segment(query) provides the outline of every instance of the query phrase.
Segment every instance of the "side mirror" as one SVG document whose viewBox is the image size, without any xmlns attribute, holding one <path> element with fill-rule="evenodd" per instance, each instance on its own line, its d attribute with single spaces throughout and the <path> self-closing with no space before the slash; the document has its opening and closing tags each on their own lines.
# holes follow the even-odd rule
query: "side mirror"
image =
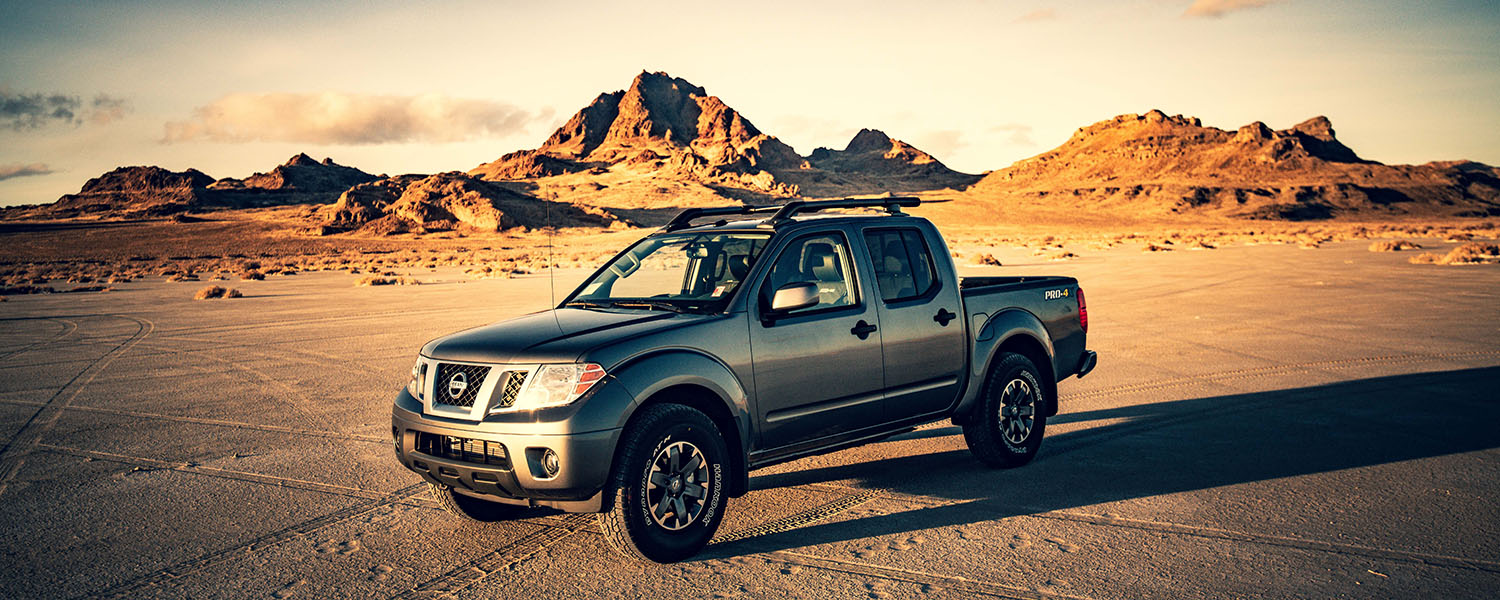
<svg viewBox="0 0 1500 600">
<path fill-rule="evenodd" d="M 810 282 L 788 283 L 777 289 L 773 296 L 770 309 L 774 313 L 784 313 L 811 307 L 817 305 L 820 299 L 817 285 Z"/>
</svg>

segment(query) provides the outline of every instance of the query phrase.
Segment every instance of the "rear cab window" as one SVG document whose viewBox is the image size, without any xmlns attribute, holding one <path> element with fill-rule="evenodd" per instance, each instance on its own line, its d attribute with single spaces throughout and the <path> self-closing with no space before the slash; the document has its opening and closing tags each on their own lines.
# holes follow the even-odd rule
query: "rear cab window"
<svg viewBox="0 0 1500 600">
<path fill-rule="evenodd" d="M 923 297 L 935 289 L 937 285 L 932 255 L 919 230 L 908 228 L 894 229 L 872 229 L 865 232 L 866 243 L 882 300 L 887 303 Z"/>
</svg>

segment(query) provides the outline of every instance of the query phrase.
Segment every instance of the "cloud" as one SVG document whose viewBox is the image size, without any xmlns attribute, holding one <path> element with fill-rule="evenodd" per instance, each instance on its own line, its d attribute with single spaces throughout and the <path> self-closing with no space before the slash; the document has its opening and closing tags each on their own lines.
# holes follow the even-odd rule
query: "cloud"
<svg viewBox="0 0 1500 600">
<path fill-rule="evenodd" d="M 915 146 L 940 159 L 944 156 L 950 156 L 960 147 L 964 145 L 960 130 L 938 130 L 920 134 L 914 141 Z"/>
<path fill-rule="evenodd" d="M 1031 137 L 1032 129 L 1030 126 L 1016 123 L 1008 123 L 994 126 L 988 130 L 993 133 L 1006 134 L 1006 139 L 1014 145 L 1029 146 L 1037 145 Z"/>
<path fill-rule="evenodd" d="M 363 145 L 417 142 L 454 142 L 508 135 L 522 131 L 534 116 L 511 105 L 492 101 L 454 98 L 433 94 L 410 96 L 353 94 L 336 92 L 304 93 L 230 94 L 195 109 L 190 119 L 165 123 L 163 142 L 170 143 L 200 140 L 235 143 L 262 141 L 320 144 Z"/>
<path fill-rule="evenodd" d="M 1280 0 L 1196 0 L 1184 11 L 1184 16 L 1193 17 L 1208 17 L 1217 18 L 1231 12 L 1265 6 Z"/>
<path fill-rule="evenodd" d="M 1050 20 L 1054 20 L 1059 18 L 1054 8 L 1046 8 L 1032 11 L 1021 16 L 1013 21 L 1017 23 L 1045 21 Z"/>
<path fill-rule="evenodd" d="M 80 125 L 86 122 L 105 124 L 122 118 L 130 110 L 126 100 L 103 94 L 96 95 L 92 101 L 85 102 L 81 97 L 54 93 L 17 94 L 0 89 L 0 125 L 16 131 L 33 130 L 54 124 Z"/>
<path fill-rule="evenodd" d="M 46 165 L 41 163 L 23 164 L 14 164 L 0 165 L 0 181 L 21 177 L 45 175 L 55 172 Z"/>
</svg>

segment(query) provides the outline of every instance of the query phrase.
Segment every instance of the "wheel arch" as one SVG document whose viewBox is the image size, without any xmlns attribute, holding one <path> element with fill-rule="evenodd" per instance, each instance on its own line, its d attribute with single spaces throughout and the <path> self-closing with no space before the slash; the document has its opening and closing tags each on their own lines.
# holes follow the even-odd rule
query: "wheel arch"
<svg viewBox="0 0 1500 600">
<path fill-rule="evenodd" d="M 1029 312 L 1018 308 L 1011 308 L 992 315 L 976 331 L 968 386 L 959 405 L 954 411 L 953 423 L 961 425 L 966 423 L 975 406 L 996 360 L 1005 353 L 1012 352 L 1026 356 L 1037 368 L 1045 389 L 1043 416 L 1052 416 L 1058 411 L 1056 371 L 1050 339 L 1045 327 L 1037 317 Z"/>
<path fill-rule="evenodd" d="M 634 400 L 627 413 L 621 415 L 619 426 L 628 428 L 643 407 L 664 403 L 684 405 L 704 413 L 719 429 L 728 449 L 731 475 L 727 480 L 729 497 L 738 497 L 748 491 L 747 450 L 751 432 L 746 394 L 732 370 L 717 359 L 696 351 L 672 349 L 634 358 L 613 370 L 612 375 L 632 393 Z M 611 472 L 621 450 L 617 447 L 612 458 Z"/>
</svg>

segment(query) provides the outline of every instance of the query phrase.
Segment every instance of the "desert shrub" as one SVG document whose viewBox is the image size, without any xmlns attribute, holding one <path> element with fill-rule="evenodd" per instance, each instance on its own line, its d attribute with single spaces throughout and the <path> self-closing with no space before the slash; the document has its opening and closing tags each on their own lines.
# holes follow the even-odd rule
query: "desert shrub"
<svg viewBox="0 0 1500 600">
<path fill-rule="evenodd" d="M 1413 264 L 1439 264 L 1443 257 L 1437 254 L 1428 252 L 1424 252 L 1413 256 L 1409 258 L 1409 262 Z"/>
<path fill-rule="evenodd" d="M 1172 250 L 1172 248 L 1156 245 L 1157 244 L 1148 243 L 1143 249 L 1144 252 L 1157 252 L 1168 251 Z"/>
<path fill-rule="evenodd" d="M 263 273 L 257 270 L 252 269 L 241 272 L 239 276 L 241 280 L 264 280 L 265 276 Z"/>
<path fill-rule="evenodd" d="M 418 281 L 412 278 L 405 277 L 370 276 L 357 281 L 355 286 L 405 285 L 419 285 Z"/>
<path fill-rule="evenodd" d="M 1391 240 L 1374 242 L 1367 248 L 1371 252 L 1392 252 L 1413 249 L 1420 249 L 1423 247 L 1418 244 L 1409 240 L 1401 239 L 1403 240 Z"/>
<path fill-rule="evenodd" d="M 227 298 L 239 298 L 244 296 L 239 290 L 230 288 L 225 294 L 224 297 Z"/>
<path fill-rule="evenodd" d="M 1500 260 L 1500 247 L 1494 244 L 1476 243 L 1467 243 L 1452 249 L 1442 260 L 1442 264 L 1480 264 Z"/>
<path fill-rule="evenodd" d="M 979 264 L 986 266 L 1002 266 L 1002 262 L 991 254 L 987 253 L 979 257 Z"/>
<path fill-rule="evenodd" d="M 224 297 L 228 290 L 222 286 L 212 285 L 198 290 L 194 297 L 195 300 L 204 300 Z"/>
<path fill-rule="evenodd" d="M 197 275 L 192 273 L 178 273 L 168 277 L 166 281 L 172 282 L 197 281 L 198 279 Z"/>
</svg>

